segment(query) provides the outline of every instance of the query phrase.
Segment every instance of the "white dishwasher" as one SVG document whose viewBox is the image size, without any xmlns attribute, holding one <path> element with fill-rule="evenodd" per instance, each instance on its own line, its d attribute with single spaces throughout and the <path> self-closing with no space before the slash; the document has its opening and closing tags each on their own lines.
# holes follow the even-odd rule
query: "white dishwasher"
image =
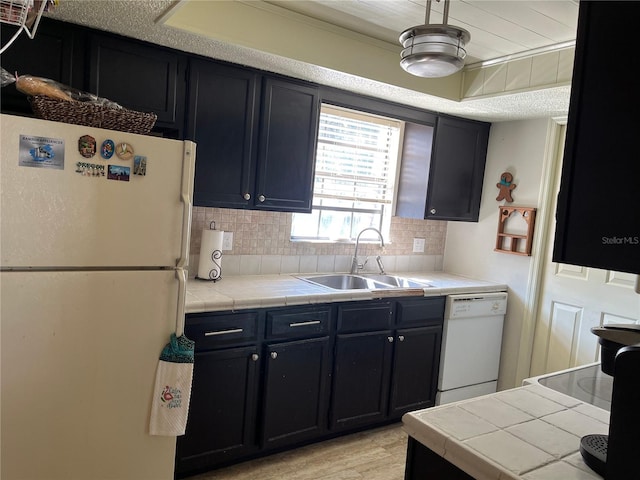
<svg viewBox="0 0 640 480">
<path fill-rule="evenodd" d="M 444 404 L 495 392 L 497 388 L 497 382 L 501 350 L 503 325 L 507 304 L 507 292 L 447 296 L 446 302 L 437 396 L 436 405 Z"/>
</svg>

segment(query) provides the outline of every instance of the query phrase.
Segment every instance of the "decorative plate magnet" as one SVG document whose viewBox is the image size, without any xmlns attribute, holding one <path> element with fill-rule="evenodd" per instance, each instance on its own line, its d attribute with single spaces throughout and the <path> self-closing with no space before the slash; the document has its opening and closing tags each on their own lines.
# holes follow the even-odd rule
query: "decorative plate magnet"
<svg viewBox="0 0 640 480">
<path fill-rule="evenodd" d="M 107 139 L 102 143 L 101 147 L 101 151 L 100 151 L 102 158 L 107 160 L 111 158 L 113 155 L 115 151 L 115 145 L 113 141 L 109 139 Z"/>
<path fill-rule="evenodd" d="M 94 156 L 96 152 L 96 140 L 92 137 L 88 135 L 80 136 L 78 143 L 79 153 L 85 158 L 90 158 Z"/>
<path fill-rule="evenodd" d="M 147 158 L 144 156 L 135 156 L 134 159 L 134 164 L 133 171 L 134 175 L 146 176 Z"/>
<path fill-rule="evenodd" d="M 129 144 L 124 142 L 117 145 L 115 152 L 118 158 L 122 160 L 127 161 L 133 157 L 134 153 L 133 147 Z"/>
<path fill-rule="evenodd" d="M 496 185 L 499 190 L 499 194 L 496 198 L 497 202 L 504 199 L 508 202 L 513 202 L 513 199 L 511 195 L 511 191 L 516 188 L 517 185 L 512 183 L 514 177 L 508 172 L 503 172 L 500 178 L 500 182 Z"/>
</svg>

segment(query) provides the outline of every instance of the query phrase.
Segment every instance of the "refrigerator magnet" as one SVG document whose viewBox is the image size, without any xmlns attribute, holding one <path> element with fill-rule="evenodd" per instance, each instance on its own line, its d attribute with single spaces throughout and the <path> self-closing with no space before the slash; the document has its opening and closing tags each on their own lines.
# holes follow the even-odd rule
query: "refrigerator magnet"
<svg viewBox="0 0 640 480">
<path fill-rule="evenodd" d="M 134 175 L 146 176 L 146 172 L 147 160 L 145 156 L 134 156 L 134 162 L 133 171 Z"/>
<path fill-rule="evenodd" d="M 95 155 L 96 151 L 96 142 L 95 138 L 94 138 L 89 135 L 84 135 L 79 138 L 78 145 L 79 153 L 85 158 L 91 158 Z"/>
<path fill-rule="evenodd" d="M 118 144 L 115 150 L 116 156 L 122 160 L 127 161 L 133 157 L 134 153 L 133 147 L 129 144 L 124 142 Z"/>
<path fill-rule="evenodd" d="M 115 145 L 113 141 L 109 139 L 107 139 L 102 143 L 100 153 L 101 153 L 101 157 L 106 160 L 110 159 L 113 155 L 115 151 Z"/>
<path fill-rule="evenodd" d="M 107 178 L 111 180 L 125 181 L 129 181 L 130 175 L 130 167 L 115 165 L 108 165 Z"/>
</svg>

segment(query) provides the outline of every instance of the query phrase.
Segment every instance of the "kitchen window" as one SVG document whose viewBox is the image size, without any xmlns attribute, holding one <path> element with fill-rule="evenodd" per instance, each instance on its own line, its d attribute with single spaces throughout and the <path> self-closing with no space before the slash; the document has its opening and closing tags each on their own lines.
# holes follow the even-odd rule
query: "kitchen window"
<svg viewBox="0 0 640 480">
<path fill-rule="evenodd" d="M 376 227 L 388 240 L 390 227 L 403 128 L 403 122 L 397 120 L 322 104 L 318 132 L 312 212 L 308 214 L 293 213 L 291 240 L 353 241 L 361 230 L 368 227 Z"/>
</svg>

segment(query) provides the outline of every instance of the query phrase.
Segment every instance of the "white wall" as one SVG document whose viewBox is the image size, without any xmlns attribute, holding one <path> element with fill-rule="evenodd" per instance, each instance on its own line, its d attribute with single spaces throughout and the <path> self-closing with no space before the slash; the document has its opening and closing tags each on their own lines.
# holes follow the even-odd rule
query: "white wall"
<svg viewBox="0 0 640 480">
<path fill-rule="evenodd" d="M 516 387 L 516 368 L 525 300 L 528 288 L 528 278 L 532 257 L 494 252 L 498 222 L 498 206 L 506 203 L 495 201 L 499 191 L 496 186 L 502 172 L 509 171 L 514 177 L 513 181 L 517 186 L 512 192 L 514 202 L 507 205 L 539 208 L 538 204 L 549 119 L 537 119 L 522 121 L 495 123 L 491 127 L 480 212 L 479 223 L 459 222 L 449 222 L 444 257 L 444 271 L 485 280 L 506 283 L 509 287 L 509 300 L 503 335 L 503 344 L 498 389 Z M 541 227 L 537 224 L 534 235 Z"/>
</svg>

